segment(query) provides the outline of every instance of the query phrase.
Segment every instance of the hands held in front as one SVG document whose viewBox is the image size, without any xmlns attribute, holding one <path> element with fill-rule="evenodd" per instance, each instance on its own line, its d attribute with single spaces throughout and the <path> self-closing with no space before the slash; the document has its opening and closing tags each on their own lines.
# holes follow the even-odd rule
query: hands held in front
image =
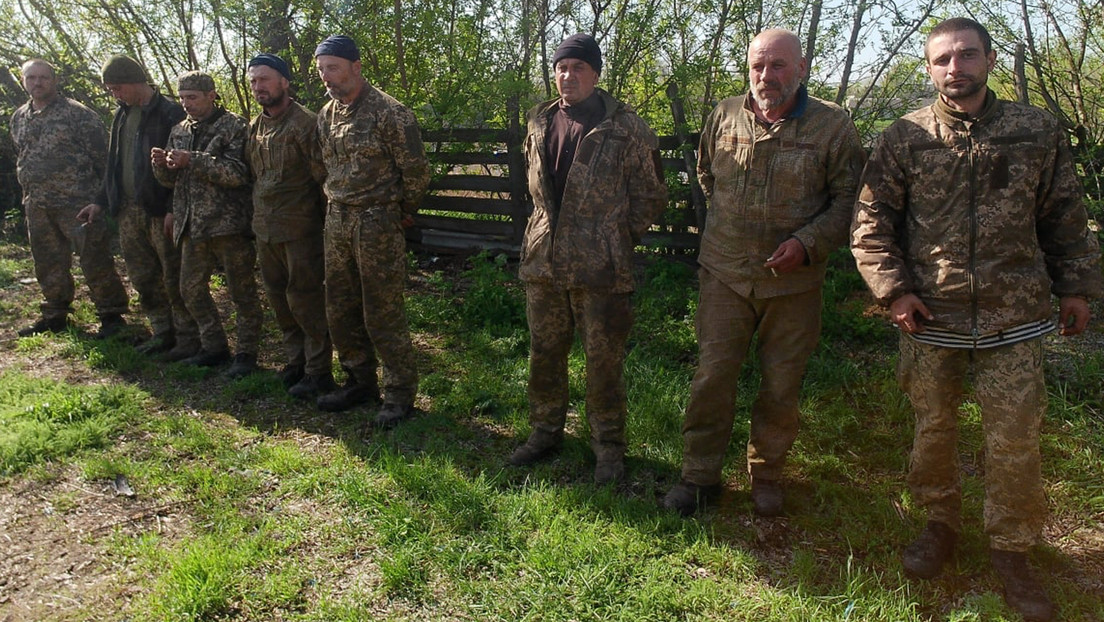
<svg viewBox="0 0 1104 622">
<path fill-rule="evenodd" d="M 904 333 L 920 333 L 924 331 L 924 321 L 933 319 L 933 316 L 921 300 L 914 294 L 909 293 L 899 297 L 890 304 L 890 318 Z"/>
<path fill-rule="evenodd" d="M 776 275 L 790 272 L 804 265 L 807 258 L 807 253 L 802 243 L 797 238 L 791 237 L 783 241 L 765 263 L 764 267 L 769 268 Z"/>
</svg>

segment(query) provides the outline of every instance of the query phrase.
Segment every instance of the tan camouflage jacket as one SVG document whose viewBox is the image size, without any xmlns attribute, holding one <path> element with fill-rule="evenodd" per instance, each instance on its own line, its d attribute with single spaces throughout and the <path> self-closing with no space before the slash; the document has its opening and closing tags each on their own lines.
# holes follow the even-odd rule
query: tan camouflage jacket
<svg viewBox="0 0 1104 622">
<path fill-rule="evenodd" d="M 172 128 L 166 150 L 178 149 L 191 151 L 191 163 L 186 169 L 170 169 L 154 166 L 154 174 L 162 185 L 174 188 L 173 202 L 174 240 L 178 245 L 185 232 L 194 239 L 204 239 L 226 235 L 251 235 L 252 204 L 248 168 L 244 160 L 244 148 L 248 133 L 248 123 L 244 118 L 217 106 L 215 112 L 202 122 L 187 118 Z"/>
<path fill-rule="evenodd" d="M 632 249 L 666 206 L 667 192 L 659 159 L 657 136 L 628 105 L 618 101 L 604 91 L 598 90 L 606 111 L 604 119 L 583 138 L 568 175 L 562 203 L 557 209 L 552 181 L 545 163 L 545 144 L 550 112 L 558 105 L 559 99 L 548 100 L 528 112 L 528 133 L 524 146 L 527 163 L 529 189 L 534 205 L 523 239 L 519 275 L 524 282 L 545 284 L 566 289 L 599 288 L 615 293 L 633 292 Z"/>
<path fill-rule="evenodd" d="M 282 243 L 318 234 L 322 231 L 325 213 L 325 200 L 321 187 L 326 175 L 317 134 L 317 116 L 293 100 L 289 108 L 275 120 L 262 114 L 252 120 L 246 154 L 253 178 L 253 231 L 260 240 L 271 243 Z"/>
<path fill-rule="evenodd" d="M 853 220 L 852 248 L 859 270 L 877 299 L 886 305 L 907 292 L 917 295 L 934 315 L 933 326 L 965 334 L 985 334 L 1053 317 L 1050 295 L 1092 297 L 1101 294 L 1100 252 L 1095 238 L 1087 229 L 1087 216 L 1067 141 L 1055 118 L 1039 109 L 994 99 L 993 94 L 977 121 L 959 119 L 942 101 L 909 114 L 888 127 L 877 142 L 864 172 Z"/>
<path fill-rule="evenodd" d="M 429 184 L 429 168 L 416 118 L 410 110 L 389 95 L 366 83 L 356 100 L 348 106 L 334 99 L 326 103 L 318 114 L 319 136 L 327 175 L 324 187 L 328 200 L 339 205 L 364 208 L 376 206 L 400 209 L 403 215 L 414 215 Z"/>
<path fill-rule="evenodd" d="M 709 115 L 701 135 L 697 174 L 710 204 L 700 246 L 699 264 L 740 295 L 762 298 L 806 292 L 822 285 L 830 252 L 845 243 L 857 185 L 865 157 L 857 132 L 847 113 L 837 105 L 810 97 L 801 86 L 797 108 L 789 117 L 768 128 L 757 122 L 747 95 L 725 99 Z M 796 237 L 806 249 L 807 265 L 777 276 L 763 265 L 785 239 Z"/>
<path fill-rule="evenodd" d="M 17 152 L 17 178 L 23 190 L 25 207 L 81 207 L 95 200 L 105 171 L 107 147 L 106 130 L 100 118 L 92 110 L 73 100 L 60 95 L 42 111 L 34 111 L 30 102 L 18 108 L 11 118 L 10 130 Z"/>
</svg>

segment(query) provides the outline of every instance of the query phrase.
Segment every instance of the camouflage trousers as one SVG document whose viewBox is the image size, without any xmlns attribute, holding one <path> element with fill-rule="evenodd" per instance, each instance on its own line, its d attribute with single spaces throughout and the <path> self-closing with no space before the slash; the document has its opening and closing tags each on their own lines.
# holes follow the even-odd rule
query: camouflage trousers
<svg viewBox="0 0 1104 622">
<path fill-rule="evenodd" d="M 684 480 L 702 486 L 721 483 L 725 452 L 731 438 L 739 377 L 754 335 L 759 335 L 756 348 L 761 374 L 761 383 L 750 413 L 750 436 L 747 445 L 747 467 L 751 477 L 780 480 L 786 456 L 797 435 L 799 427 L 799 394 L 808 358 L 816 347 L 820 335 L 822 302 L 820 289 L 769 298 L 746 298 L 736 293 L 706 270 L 699 270 L 700 289 L 696 328 L 699 345 L 699 364 L 691 385 L 691 393 L 682 429 L 684 441 L 682 476 Z"/>
<path fill-rule="evenodd" d="M 285 358 L 288 364 L 304 366 L 306 374 L 317 375 L 331 372 L 332 348 L 326 319 L 324 254 L 322 232 L 300 239 L 276 244 L 257 240 L 257 251 L 262 279 L 269 302 L 281 332 Z"/>
<path fill-rule="evenodd" d="M 943 522 L 960 531 L 962 506 L 958 444 L 958 419 L 968 373 L 972 367 L 974 394 L 981 410 L 985 455 L 985 479 L 984 524 L 992 549 L 1025 551 L 1037 542 L 1047 515 L 1046 501 L 1042 484 L 1039 439 L 1041 421 L 1046 409 L 1047 395 L 1042 371 L 1042 338 L 984 350 L 954 349 L 920 343 L 901 334 L 898 381 L 911 400 L 917 420 L 907 483 L 916 502 L 927 509 L 928 519 Z"/>
<path fill-rule="evenodd" d="M 581 289 L 569 290 L 531 283 L 526 286 L 526 308 L 531 340 L 528 393 L 532 434 L 557 440 L 563 436 L 569 399 L 568 380 L 568 360 L 577 328 L 586 358 L 586 416 L 590 427 L 591 447 L 599 458 L 623 458 L 626 445 L 626 394 L 623 376 L 627 342 L 632 324 L 631 295 Z"/>
<path fill-rule="evenodd" d="M 164 230 L 164 217 L 152 217 L 140 206 L 135 203 L 126 203 L 118 214 L 120 242 L 130 281 L 138 293 L 143 310 L 149 319 L 155 337 L 174 336 L 177 344 L 193 345 L 198 344 L 198 329 L 195 321 L 185 307 L 180 292 L 180 253 Z"/>
<path fill-rule="evenodd" d="M 41 306 L 42 317 L 51 319 L 64 317 L 70 312 L 75 293 L 75 285 L 71 274 L 72 254 L 75 249 L 79 256 L 79 263 L 93 302 L 100 316 L 126 313 L 128 309 L 128 297 L 114 263 L 110 243 L 110 231 L 104 218 L 83 226 L 75 217 L 81 206 L 73 205 L 36 206 L 24 202 L 27 228 L 36 277 L 42 290 L 44 302 Z"/>
<path fill-rule="evenodd" d="M 382 363 L 382 385 L 385 402 L 412 405 L 417 393 L 418 377 L 415 352 L 411 341 L 405 307 L 404 291 L 406 274 L 405 240 L 399 210 L 394 206 L 352 207 L 332 204 L 328 205 L 325 228 L 326 309 L 332 340 L 342 366 L 352 375 L 363 382 L 374 382 L 376 378 L 377 352 Z"/>
<path fill-rule="evenodd" d="M 228 235 L 196 240 L 185 233 L 180 240 L 181 256 L 180 289 L 187 309 L 198 325 L 202 349 L 211 353 L 228 350 L 227 339 L 219 313 L 210 293 L 210 278 L 217 266 L 221 264 L 236 312 L 237 324 L 237 353 L 258 353 L 263 314 L 257 290 L 255 271 L 255 252 L 253 242 L 243 235 Z"/>
</svg>

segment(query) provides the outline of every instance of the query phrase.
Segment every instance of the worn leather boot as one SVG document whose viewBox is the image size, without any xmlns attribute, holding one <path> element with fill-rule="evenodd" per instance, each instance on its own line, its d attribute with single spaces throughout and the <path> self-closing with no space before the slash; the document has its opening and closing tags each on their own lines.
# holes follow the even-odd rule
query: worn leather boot
<svg viewBox="0 0 1104 622">
<path fill-rule="evenodd" d="M 161 354 L 169 351 L 176 345 L 175 336 L 171 333 L 164 333 L 166 334 L 155 335 L 135 348 L 138 353 L 149 356 L 150 355 Z"/>
<path fill-rule="evenodd" d="M 922 579 L 932 579 L 939 575 L 943 567 L 952 557 L 957 539 L 957 533 L 946 524 L 938 521 L 928 521 L 926 526 L 914 542 L 903 551 L 902 562 L 905 570 L 909 575 Z"/>
<path fill-rule="evenodd" d="M 307 374 L 302 374 L 298 381 L 288 388 L 288 394 L 297 399 L 306 400 L 316 399 L 320 396 L 334 392 L 338 388 L 333 379 L 332 374 L 327 373 L 315 375 Z"/>
<path fill-rule="evenodd" d="M 317 398 L 316 405 L 320 410 L 331 412 L 342 412 L 360 405 L 378 403 L 380 399 L 378 386 L 377 382 L 360 382 L 354 377 L 350 375 L 348 380 L 342 388 Z"/>
<path fill-rule="evenodd" d="M 233 361 L 225 376 L 232 379 L 239 379 L 258 371 L 257 360 L 257 355 L 253 353 L 243 352 L 239 352 L 233 357 Z"/>
<path fill-rule="evenodd" d="M 17 331 L 18 337 L 25 337 L 43 333 L 58 333 L 67 331 L 71 327 L 68 316 L 62 317 L 53 317 L 49 318 L 43 317 L 30 326 Z"/>
<path fill-rule="evenodd" d="M 278 378 L 286 389 L 290 389 L 302 380 L 305 374 L 304 366 L 300 364 L 287 364 L 276 373 Z M 331 387 L 327 392 L 333 390 Z M 331 375 L 331 384 L 333 383 Z"/>
<path fill-rule="evenodd" d="M 228 350 L 210 351 L 200 349 L 198 353 L 181 361 L 183 364 L 202 367 L 214 367 L 222 364 L 230 360 L 231 356 Z"/>
<path fill-rule="evenodd" d="M 663 507 L 677 512 L 684 517 L 691 516 L 700 509 L 704 509 L 713 504 L 719 499 L 722 488 L 720 484 L 701 486 L 682 479 L 664 496 Z"/>
<path fill-rule="evenodd" d="M 514 450 L 507 460 L 510 465 L 519 467 L 528 466 L 547 458 L 559 450 L 562 444 L 562 437 L 537 432 L 533 432 L 525 442 Z"/>
<path fill-rule="evenodd" d="M 373 426 L 377 428 L 386 429 L 393 427 L 401 421 L 409 417 L 413 414 L 414 408 L 413 404 L 384 403 L 373 420 Z"/>
<path fill-rule="evenodd" d="M 1034 576 L 1029 566 L 1027 553 L 990 549 L 990 560 L 1004 587 L 1004 598 L 1007 605 L 1019 613 L 1027 622 L 1047 622 L 1054 619 L 1055 608 L 1041 584 Z"/>
<path fill-rule="evenodd" d="M 596 463 L 594 473 L 594 482 L 595 486 L 617 485 L 624 479 L 625 473 L 624 457 L 625 449 L 620 445 L 604 446 L 599 444 L 595 450 Z"/>
<path fill-rule="evenodd" d="M 93 337 L 98 340 L 105 340 L 117 335 L 127 327 L 127 323 L 121 314 L 107 314 L 99 316 L 101 324 L 98 331 Z"/>
<path fill-rule="evenodd" d="M 751 495 L 755 514 L 764 517 L 776 517 L 781 515 L 783 511 L 784 491 L 779 480 L 751 477 Z"/>
</svg>

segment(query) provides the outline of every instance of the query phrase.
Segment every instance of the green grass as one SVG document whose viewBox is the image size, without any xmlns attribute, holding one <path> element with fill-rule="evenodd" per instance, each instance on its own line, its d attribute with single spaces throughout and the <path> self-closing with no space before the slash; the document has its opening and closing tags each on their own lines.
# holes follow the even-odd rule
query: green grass
<svg viewBox="0 0 1104 622">
<path fill-rule="evenodd" d="M 916 584 L 903 578 L 898 553 L 924 520 L 905 489 L 912 412 L 894 381 L 895 337 L 878 318 L 863 316 L 862 283 L 839 261 L 826 288 L 825 339 L 811 360 L 802 399 L 804 424 L 788 466 L 787 518 L 773 521 L 752 518 L 744 471 L 747 413 L 759 372 L 750 364 L 740 378 L 737 422 L 725 467 L 730 487 L 717 510 L 687 521 L 659 508 L 658 500 L 677 479 L 681 455 L 680 425 L 697 356 L 693 327 L 696 293 L 692 271 L 681 263 L 650 262 L 635 300 L 637 319 L 625 368 L 630 407 L 628 483 L 618 490 L 593 487 L 584 411 L 583 356 L 573 350 L 569 436 L 558 457 L 529 469 L 504 468 L 505 455 L 527 434 L 526 393 L 528 343 L 522 289 L 505 261 L 486 254 L 473 258 L 463 274 L 430 273 L 408 299 L 411 327 L 418 337 L 424 414 L 387 432 L 366 429 L 367 412 L 328 416 L 289 400 L 271 373 L 233 381 L 133 358 L 128 345 L 92 345 L 71 335 L 19 339 L 15 350 L 25 357 L 62 357 L 108 385 L 61 383 L 7 371 L 0 382 L 0 450 L 7 484 L 60 477 L 70 468 L 88 483 L 124 475 L 148 506 L 170 508 L 166 529 L 127 524 L 88 537 L 133 596 L 113 600 L 112 619 L 161 620 L 653 620 L 844 621 L 1015 620 L 995 590 L 980 522 L 982 487 L 979 476 L 965 477 L 966 522 L 956 572 L 938 581 Z M 1096 355 L 1051 386 L 1051 410 L 1043 440 L 1048 490 L 1055 513 L 1068 524 L 1098 530 L 1104 504 L 1098 473 L 1104 444 L 1099 389 L 1104 361 Z M 1045 545 L 1035 556 L 1065 619 L 1104 619 L 1104 599 L 1077 581 L 1071 557 Z M 963 408 L 963 456 L 980 460 L 980 426 L 975 405 Z M 106 615 L 103 610 L 73 604 L 65 620 Z M 72 492 L 57 490 L 55 512 L 78 506 Z"/>
</svg>

